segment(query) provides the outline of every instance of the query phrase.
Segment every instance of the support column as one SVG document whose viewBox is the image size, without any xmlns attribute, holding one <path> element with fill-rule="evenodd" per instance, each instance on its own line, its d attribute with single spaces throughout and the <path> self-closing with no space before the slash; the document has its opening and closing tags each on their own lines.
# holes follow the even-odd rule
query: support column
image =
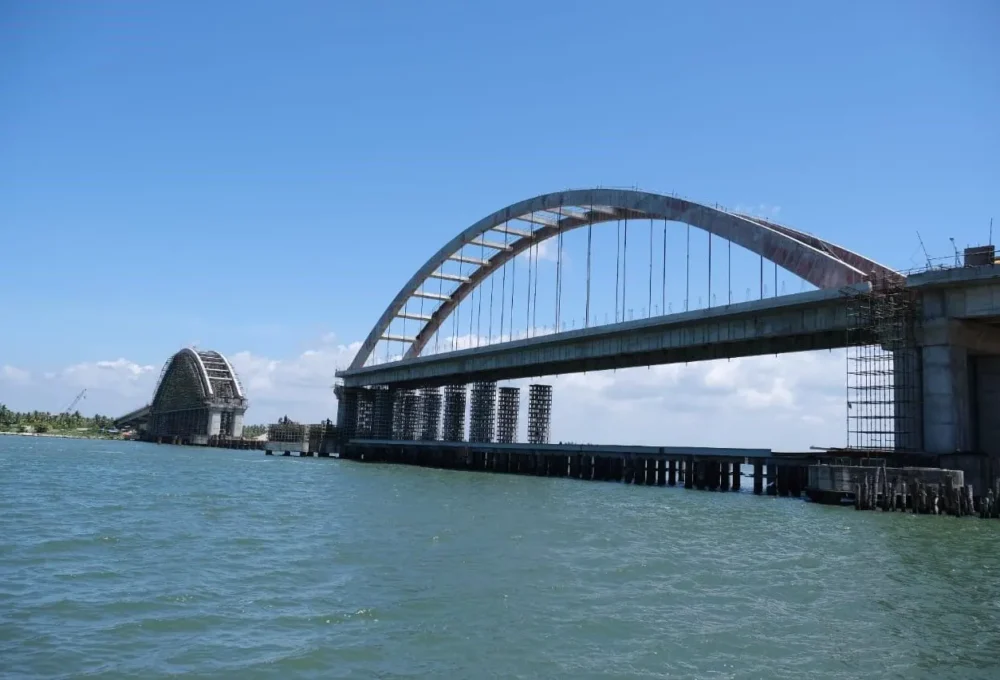
<svg viewBox="0 0 1000 680">
<path fill-rule="evenodd" d="M 684 471 L 683 469 L 684 477 L 684 489 L 694 489 L 694 468 L 693 458 L 689 457 L 683 461 Z"/>
<path fill-rule="evenodd" d="M 730 491 L 731 475 L 731 463 L 725 461 L 720 463 L 720 482 L 719 487 L 721 491 Z"/>
<path fill-rule="evenodd" d="M 471 396 L 469 442 L 479 442 L 488 443 L 494 440 L 496 417 L 496 408 L 497 388 L 495 382 L 479 382 L 473 384 Z"/>
<path fill-rule="evenodd" d="M 528 443 L 535 444 L 549 444 L 550 434 L 551 408 L 552 400 L 552 385 L 533 384 L 529 386 L 528 417 L 528 426 L 527 435 Z"/>
<path fill-rule="evenodd" d="M 635 461 L 631 456 L 622 461 L 623 473 L 623 482 L 627 484 L 635 483 Z"/>
<path fill-rule="evenodd" d="M 668 461 L 668 475 L 667 484 L 670 486 L 675 486 L 677 479 L 677 461 L 673 459 Z"/>
<path fill-rule="evenodd" d="M 740 462 L 736 462 L 732 464 L 732 482 L 731 487 L 733 491 L 741 491 L 742 463 Z"/>
<path fill-rule="evenodd" d="M 392 435 L 394 390 L 383 385 L 373 390 L 373 410 L 372 439 L 389 440 Z"/>
<path fill-rule="evenodd" d="M 767 462 L 766 477 L 767 486 L 766 491 L 767 495 L 776 496 L 777 494 L 777 466 L 772 462 Z"/>
<path fill-rule="evenodd" d="M 462 442 L 465 437 L 465 422 L 467 391 L 465 385 L 447 385 L 445 389 L 443 439 L 450 442 Z"/>
<path fill-rule="evenodd" d="M 497 414 L 497 442 L 502 443 L 515 443 L 517 439 L 517 433 L 520 393 L 520 389 L 516 387 L 500 387 Z"/>
<path fill-rule="evenodd" d="M 421 426 L 420 439 L 426 441 L 436 441 L 439 437 L 442 406 L 441 392 L 439 388 L 424 388 L 422 392 L 423 409 Z"/>
<path fill-rule="evenodd" d="M 789 495 L 789 468 L 786 466 L 777 466 L 777 492 L 779 496 L 786 497 Z"/>
<path fill-rule="evenodd" d="M 624 481 L 624 472 L 625 462 L 623 458 L 619 457 L 614 457 L 609 459 L 611 464 L 611 481 L 620 482 Z"/>
<path fill-rule="evenodd" d="M 342 448 L 344 443 L 355 437 L 356 433 L 359 397 L 359 390 L 355 388 L 348 388 L 338 385 L 336 392 L 338 401 L 337 424 L 340 442 L 338 448 Z"/>
<path fill-rule="evenodd" d="M 763 492 L 763 463 L 756 461 L 753 464 L 753 493 L 760 496 Z"/>
</svg>

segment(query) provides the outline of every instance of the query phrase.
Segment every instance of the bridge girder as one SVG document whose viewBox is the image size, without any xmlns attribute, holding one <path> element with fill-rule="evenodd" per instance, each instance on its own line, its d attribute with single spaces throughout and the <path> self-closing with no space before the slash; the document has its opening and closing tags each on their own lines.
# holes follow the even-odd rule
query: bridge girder
<svg viewBox="0 0 1000 680">
<path fill-rule="evenodd" d="M 586 226 L 623 219 L 654 219 L 684 223 L 730 241 L 800 277 L 820 289 L 830 289 L 858 283 L 874 272 L 884 277 L 899 275 L 884 266 L 849 250 L 813 236 L 772 222 L 671 196 L 634 190 L 597 188 L 549 193 L 515 203 L 491 214 L 467 228 L 437 251 L 406 283 L 380 317 L 354 358 L 349 370 L 363 368 L 395 318 L 404 316 L 407 303 L 413 297 L 430 298 L 441 302 L 419 329 L 404 356 L 407 360 L 419 356 L 430 339 L 462 301 L 494 272 L 522 252 L 562 233 Z M 430 278 L 441 278 L 439 268 L 449 260 L 476 265 L 451 292 L 443 295 L 429 293 L 422 288 Z M 518 236 L 496 253 L 482 253 L 481 259 L 467 258 L 462 254 L 465 247 L 478 247 L 484 235 L 490 230 Z M 512 222 L 532 228 L 513 227 Z"/>
</svg>

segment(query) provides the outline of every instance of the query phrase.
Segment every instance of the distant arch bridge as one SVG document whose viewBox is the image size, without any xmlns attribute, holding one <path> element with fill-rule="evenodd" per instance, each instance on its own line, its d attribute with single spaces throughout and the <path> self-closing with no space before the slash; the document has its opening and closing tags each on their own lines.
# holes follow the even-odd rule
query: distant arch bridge
<svg viewBox="0 0 1000 680">
<path fill-rule="evenodd" d="M 233 438 L 242 436 L 243 420 L 248 402 L 238 375 L 227 358 L 217 351 L 184 348 L 169 358 L 163 366 L 150 403 L 115 420 L 116 427 L 136 427 L 142 431 L 143 437 L 151 440 L 195 444 L 206 444 L 214 437 Z"/>
</svg>

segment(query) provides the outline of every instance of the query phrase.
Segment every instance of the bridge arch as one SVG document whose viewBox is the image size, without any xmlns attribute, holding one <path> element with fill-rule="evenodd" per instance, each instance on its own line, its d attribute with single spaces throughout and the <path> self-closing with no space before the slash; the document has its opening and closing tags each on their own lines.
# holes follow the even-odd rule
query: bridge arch
<svg viewBox="0 0 1000 680">
<path fill-rule="evenodd" d="M 240 436 L 242 429 L 242 417 L 248 405 L 243 388 L 235 371 L 226 357 L 219 352 L 184 348 L 169 358 L 163 366 L 149 406 L 150 430 L 155 435 L 208 437 L 217 435 Z"/>
<path fill-rule="evenodd" d="M 794 274 L 820 289 L 836 288 L 860 282 L 874 272 L 882 276 L 895 276 L 895 272 L 863 256 L 814 236 L 766 220 L 705 205 L 672 196 L 635 190 L 595 188 L 548 193 L 512 204 L 477 221 L 445 244 L 409 279 L 382 314 L 352 361 L 351 370 L 364 367 L 380 340 L 402 340 L 411 344 L 403 358 L 419 356 L 431 338 L 463 300 L 507 262 L 526 250 L 560 234 L 586 226 L 624 219 L 653 219 L 684 223 L 732 242 Z M 389 338 L 386 333 L 395 318 L 416 319 L 421 325 L 413 338 Z M 432 313 L 418 315 L 405 312 L 411 298 L 429 299 L 440 303 Z M 458 284 L 447 294 L 436 294 L 423 288 L 431 278 Z M 447 261 L 457 261 L 474 267 L 468 275 L 447 274 L 441 268 Z M 488 258 L 474 258 L 463 254 L 468 245 L 492 252 Z M 490 231 L 503 235 L 504 242 L 486 239 Z"/>
</svg>

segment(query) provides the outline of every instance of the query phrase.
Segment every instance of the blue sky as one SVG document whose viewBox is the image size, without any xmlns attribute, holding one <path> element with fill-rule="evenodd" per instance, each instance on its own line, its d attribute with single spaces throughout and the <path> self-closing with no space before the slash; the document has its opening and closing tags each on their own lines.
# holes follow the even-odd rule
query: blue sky
<svg viewBox="0 0 1000 680">
<path fill-rule="evenodd" d="M 949 236 L 964 244 L 986 241 L 989 218 L 1000 216 L 1000 5 L 989 2 L 730 3 L 714 2 L 531 3 L 7 2 L 0 6 L 0 286 L 4 294 L 0 363 L 37 376 L 88 362 L 119 360 L 158 367 L 170 353 L 189 343 L 281 362 L 322 347 L 333 333 L 342 344 L 360 340 L 411 272 L 455 233 L 487 213 L 524 197 L 569 187 L 634 185 L 728 206 L 759 206 L 783 221 L 902 268 L 919 263 L 918 230 L 934 255 L 950 254 Z M 43 410 L 59 407 L 23 386 L 0 388 L 0 399 Z"/>
</svg>

